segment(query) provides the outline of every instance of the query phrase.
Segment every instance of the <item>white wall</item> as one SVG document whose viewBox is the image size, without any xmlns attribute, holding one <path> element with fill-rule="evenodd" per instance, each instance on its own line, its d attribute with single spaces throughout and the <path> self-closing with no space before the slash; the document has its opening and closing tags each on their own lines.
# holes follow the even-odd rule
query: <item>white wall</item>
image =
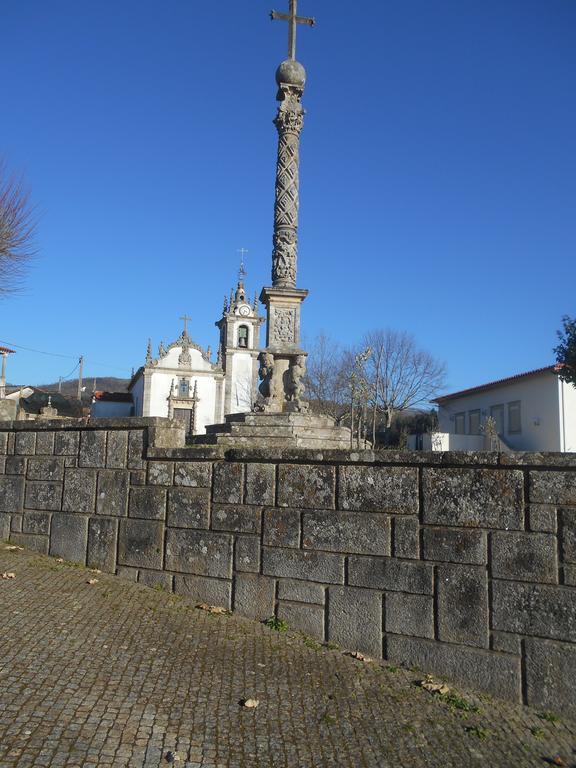
<svg viewBox="0 0 576 768">
<path fill-rule="evenodd" d="M 237 413 L 250 411 L 252 406 L 253 366 L 253 361 L 252 356 L 248 353 L 243 353 L 235 352 L 232 356 L 232 369 L 231 390 L 230 413 Z"/>
<path fill-rule="evenodd" d="M 563 450 L 569 452 L 576 452 L 576 386 L 559 380 L 559 393 L 561 409 L 560 416 L 561 421 L 560 428 L 564 445 Z"/>
<path fill-rule="evenodd" d="M 143 376 L 140 376 L 130 390 L 133 397 L 134 409 L 134 415 L 140 418 L 143 414 L 143 402 L 144 380 Z"/>
<path fill-rule="evenodd" d="M 187 378 L 190 383 L 190 394 L 192 395 L 196 382 L 199 401 L 196 410 L 196 434 L 204 434 L 206 425 L 215 423 L 216 381 L 212 376 L 197 375 L 181 370 L 178 375 L 174 372 L 157 369 L 151 376 L 150 385 L 150 411 L 148 415 L 163 417 L 168 417 L 169 410 L 168 399 L 173 382 L 177 383 L 179 378 Z"/>
</svg>

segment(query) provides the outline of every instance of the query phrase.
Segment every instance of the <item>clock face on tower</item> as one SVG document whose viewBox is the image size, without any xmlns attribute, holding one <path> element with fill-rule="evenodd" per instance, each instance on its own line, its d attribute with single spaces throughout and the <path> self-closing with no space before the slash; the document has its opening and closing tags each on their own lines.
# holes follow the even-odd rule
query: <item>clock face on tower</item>
<svg viewBox="0 0 576 768">
<path fill-rule="evenodd" d="M 239 313 L 240 315 L 245 317 L 249 315 L 251 311 L 249 306 L 247 305 L 241 305 L 239 308 Z"/>
</svg>

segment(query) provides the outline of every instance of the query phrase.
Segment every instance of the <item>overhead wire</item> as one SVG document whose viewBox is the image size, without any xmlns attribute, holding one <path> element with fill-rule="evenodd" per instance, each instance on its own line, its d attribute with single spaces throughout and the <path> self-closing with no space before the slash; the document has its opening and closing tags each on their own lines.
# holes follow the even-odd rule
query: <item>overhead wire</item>
<svg viewBox="0 0 576 768">
<path fill-rule="evenodd" d="M 8 347 L 13 347 L 17 349 L 47 356 L 69 359 L 78 359 L 80 355 L 69 355 L 58 353 L 44 351 L 35 349 L 5 341 L 0 340 L 0 345 L 5 345 Z M 126 372 L 132 371 L 130 369 L 106 363 L 103 363 L 84 358 L 84 362 L 91 364 Z M 75 371 L 79 364 L 74 369 Z M 63 379 L 68 377 L 62 377 Z"/>
</svg>

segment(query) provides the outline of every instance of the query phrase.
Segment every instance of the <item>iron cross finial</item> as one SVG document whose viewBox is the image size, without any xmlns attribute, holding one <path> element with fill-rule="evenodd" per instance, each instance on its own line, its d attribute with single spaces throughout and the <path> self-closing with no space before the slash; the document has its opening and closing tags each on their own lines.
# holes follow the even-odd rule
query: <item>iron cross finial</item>
<svg viewBox="0 0 576 768">
<path fill-rule="evenodd" d="M 184 331 L 183 335 L 188 337 L 187 323 L 192 320 L 192 318 L 188 316 L 186 314 L 178 319 L 184 321 Z"/>
<path fill-rule="evenodd" d="M 248 249 L 242 248 L 238 249 L 238 253 L 240 253 L 241 257 L 239 271 L 239 281 L 243 281 L 247 274 L 244 259 L 245 254 L 249 253 Z"/>
<path fill-rule="evenodd" d="M 288 55 L 291 60 L 296 60 L 296 48 L 297 24 L 304 24 L 310 26 L 314 26 L 316 22 L 314 18 L 302 17 L 297 15 L 297 4 L 298 0 L 289 0 L 290 9 L 288 14 L 283 13 L 273 10 L 270 15 L 272 20 L 283 20 L 289 22 L 289 46 Z"/>
</svg>

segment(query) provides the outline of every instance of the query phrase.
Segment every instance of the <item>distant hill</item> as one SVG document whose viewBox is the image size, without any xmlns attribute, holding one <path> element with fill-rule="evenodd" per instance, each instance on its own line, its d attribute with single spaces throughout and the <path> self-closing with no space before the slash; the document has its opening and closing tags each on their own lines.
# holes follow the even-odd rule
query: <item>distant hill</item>
<svg viewBox="0 0 576 768">
<path fill-rule="evenodd" d="M 96 389 L 100 391 L 117 392 L 126 392 L 130 379 L 111 377 L 99 377 L 97 378 L 87 378 L 83 379 L 84 396 L 91 395 L 94 388 L 94 380 L 96 383 Z M 77 393 L 78 383 L 78 379 L 63 381 L 61 385 L 61 392 L 64 396 L 75 397 Z M 48 392 L 57 392 L 59 387 L 59 383 L 52 383 L 50 384 L 37 384 L 39 388 Z"/>
</svg>

